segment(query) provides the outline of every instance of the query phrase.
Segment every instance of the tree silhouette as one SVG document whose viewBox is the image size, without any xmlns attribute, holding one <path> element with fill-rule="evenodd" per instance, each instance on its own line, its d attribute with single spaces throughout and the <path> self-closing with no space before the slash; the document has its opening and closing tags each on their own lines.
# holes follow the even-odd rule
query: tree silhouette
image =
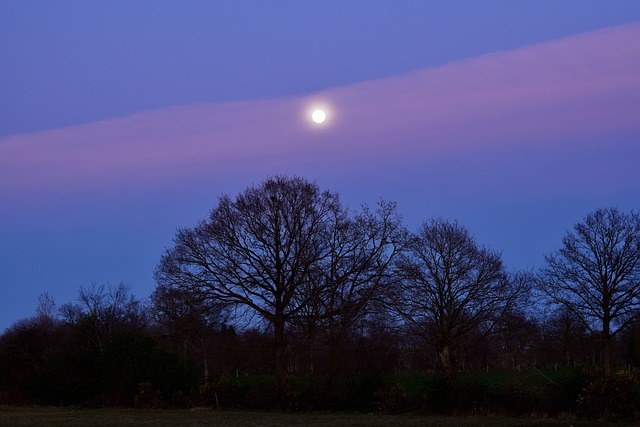
<svg viewBox="0 0 640 427">
<path fill-rule="evenodd" d="M 614 208 L 595 210 L 564 236 L 561 249 L 545 257 L 546 265 L 541 271 L 539 287 L 550 299 L 576 315 L 591 332 L 600 336 L 602 341 L 602 368 L 607 376 L 611 370 L 611 361 L 610 348 L 612 338 L 637 318 L 640 307 L 640 215 L 636 213 L 625 214 Z"/>
<path fill-rule="evenodd" d="M 94 350 L 102 353 L 105 342 L 116 333 L 124 329 L 135 330 L 142 330 L 146 328 L 147 316 L 144 306 L 130 292 L 130 287 L 122 282 L 115 286 L 94 283 L 89 286 L 81 286 L 78 293 L 77 303 L 67 303 L 62 305 L 59 311 L 64 322 L 83 331 Z"/>
<path fill-rule="evenodd" d="M 465 228 L 456 222 L 438 219 L 425 222 L 408 246 L 407 254 L 403 256 L 398 264 L 399 269 L 404 278 L 401 292 L 398 296 L 396 308 L 410 327 L 436 349 L 445 374 L 449 378 L 456 373 L 456 361 L 453 353 L 463 337 L 477 329 L 483 334 L 491 332 L 498 321 L 515 306 L 518 296 L 526 287 L 526 278 L 520 276 L 511 282 L 504 270 L 499 253 L 479 246 Z"/>
<path fill-rule="evenodd" d="M 380 201 L 375 212 L 365 207 L 361 211 L 350 216 L 345 210 L 333 223 L 326 238 L 327 251 L 312 281 L 311 298 L 307 298 L 309 303 L 304 305 L 294 320 L 313 342 L 319 330 L 327 341 L 332 366 L 336 372 L 343 366 L 340 362 L 339 355 L 345 353 L 344 340 L 356 323 L 368 315 L 393 293 L 398 278 L 392 271 L 391 264 L 406 244 L 407 233 L 396 210 L 395 203 Z"/>
<path fill-rule="evenodd" d="M 207 220 L 199 223 L 195 228 L 179 230 L 174 240 L 174 246 L 165 252 L 155 274 L 159 287 L 165 289 L 176 288 L 203 300 L 212 300 L 256 313 L 273 327 L 275 368 L 276 377 L 281 381 L 285 373 L 285 326 L 297 321 L 315 322 L 343 314 L 342 320 L 352 322 L 374 297 L 384 284 L 386 271 L 402 242 L 403 231 L 394 204 L 381 202 L 375 213 L 365 209 L 354 217 L 341 205 L 338 194 L 320 190 L 318 186 L 303 179 L 276 176 L 248 189 L 234 200 L 227 196 L 221 197 Z"/>
<path fill-rule="evenodd" d="M 310 282 L 321 262 L 327 255 L 327 232 L 342 209 L 337 193 L 320 191 L 318 186 L 302 179 L 278 176 L 265 180 L 260 186 L 249 188 L 234 200 L 223 195 L 207 220 L 199 223 L 195 228 L 179 230 L 174 239 L 174 246 L 165 252 L 154 276 L 160 285 L 180 288 L 206 299 L 213 299 L 253 311 L 269 323 L 273 329 L 274 341 L 275 373 L 280 382 L 285 376 L 285 326 L 314 295 L 308 292 Z"/>
<path fill-rule="evenodd" d="M 209 376 L 208 357 L 208 350 L 211 345 L 215 332 L 221 330 L 228 316 L 225 305 L 210 299 L 204 299 L 199 295 L 174 287 L 158 285 L 151 296 L 151 307 L 155 322 L 160 326 L 163 336 L 168 336 L 178 341 L 182 348 L 182 355 L 186 358 L 188 348 L 193 349 L 199 356 L 205 377 Z"/>
</svg>

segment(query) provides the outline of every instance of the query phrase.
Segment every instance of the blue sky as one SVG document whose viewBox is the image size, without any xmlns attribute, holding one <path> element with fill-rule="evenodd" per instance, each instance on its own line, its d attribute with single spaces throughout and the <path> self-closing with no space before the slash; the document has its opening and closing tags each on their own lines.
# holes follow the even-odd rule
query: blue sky
<svg viewBox="0 0 640 427">
<path fill-rule="evenodd" d="M 59 304 L 73 300 L 81 284 L 126 282 L 137 297 L 146 298 L 153 289 L 152 271 L 177 228 L 192 225 L 207 214 L 222 193 L 233 195 L 275 173 L 298 174 L 340 194 L 353 207 L 383 199 L 394 200 L 410 229 L 436 215 L 463 222 L 481 243 L 502 251 L 508 269 L 539 268 L 544 255 L 558 247 L 564 231 L 594 208 L 611 206 L 638 210 L 640 198 L 640 49 L 640 1 L 329 1 L 325 2 L 91 1 L 3 1 L 0 5 L 0 235 L 0 329 L 34 313 L 38 295 L 47 290 Z M 308 119 L 309 109 L 317 104 L 326 107 L 330 117 L 324 127 L 313 126 Z"/>
</svg>

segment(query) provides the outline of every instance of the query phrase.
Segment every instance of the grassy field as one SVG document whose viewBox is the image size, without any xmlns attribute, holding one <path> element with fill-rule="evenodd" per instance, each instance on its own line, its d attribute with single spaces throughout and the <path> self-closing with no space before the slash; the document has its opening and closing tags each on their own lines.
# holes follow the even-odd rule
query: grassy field
<svg viewBox="0 0 640 427">
<path fill-rule="evenodd" d="M 361 426 L 384 427 L 416 426 L 427 427 L 469 427 L 473 426 L 500 427 L 585 426 L 632 426 L 638 423 L 610 423 L 591 421 L 523 418 L 453 417 L 422 415 L 393 415 L 342 413 L 307 413 L 240 411 L 215 411 L 206 409 L 184 410 L 91 409 L 85 409 L 46 407 L 26 407 L 0 406 L 0 426 L 174 426 L 207 426 L 252 427 L 267 426 L 290 427 L 296 426 L 311 427 L 356 427 Z"/>
</svg>

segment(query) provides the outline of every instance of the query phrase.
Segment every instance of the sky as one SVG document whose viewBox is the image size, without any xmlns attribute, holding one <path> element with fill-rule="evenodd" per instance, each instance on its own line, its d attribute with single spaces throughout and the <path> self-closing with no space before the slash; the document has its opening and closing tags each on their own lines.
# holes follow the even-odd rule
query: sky
<svg viewBox="0 0 640 427">
<path fill-rule="evenodd" d="M 590 0 L 380 1 L 235 1 L 231 2 L 144 0 L 85 1 L 1 0 L 0 9 L 0 332 L 17 320 L 34 315 L 40 293 L 48 292 L 59 305 L 74 300 L 81 285 L 126 283 L 140 300 L 148 297 L 154 289 L 153 271 L 178 228 L 192 226 L 206 217 L 223 193 L 233 196 L 275 174 L 303 177 L 340 194 L 344 203 L 355 209 L 382 200 L 395 201 L 405 223 L 412 231 L 428 219 L 440 217 L 461 222 L 481 244 L 500 251 L 508 271 L 535 270 L 544 264 L 544 256 L 559 248 L 563 234 L 597 207 L 640 211 L 640 4 L 637 0 L 595 1 Z M 309 119 L 314 108 L 324 108 L 327 121 L 319 126 Z"/>
</svg>

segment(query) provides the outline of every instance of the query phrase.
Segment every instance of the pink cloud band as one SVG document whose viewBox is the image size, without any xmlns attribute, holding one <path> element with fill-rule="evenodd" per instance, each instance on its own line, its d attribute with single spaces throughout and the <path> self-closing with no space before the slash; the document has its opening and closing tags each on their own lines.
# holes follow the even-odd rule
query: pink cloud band
<svg viewBox="0 0 640 427">
<path fill-rule="evenodd" d="M 329 89 L 316 94 L 278 99 L 176 107 L 59 129 L 0 138 L 0 192 L 55 187 L 86 188 L 160 182 L 201 174 L 248 170 L 257 168 L 282 171 L 290 165 L 349 164 L 360 160 L 381 161 L 390 155 L 415 157 L 472 148 L 534 144 L 548 139 L 602 136 L 619 132 L 640 133 L 640 22 L 580 35 L 506 52 L 494 53 L 400 76 Z M 330 108 L 329 119 L 324 127 L 313 126 L 307 116 L 309 106 L 317 102 Z"/>
</svg>

